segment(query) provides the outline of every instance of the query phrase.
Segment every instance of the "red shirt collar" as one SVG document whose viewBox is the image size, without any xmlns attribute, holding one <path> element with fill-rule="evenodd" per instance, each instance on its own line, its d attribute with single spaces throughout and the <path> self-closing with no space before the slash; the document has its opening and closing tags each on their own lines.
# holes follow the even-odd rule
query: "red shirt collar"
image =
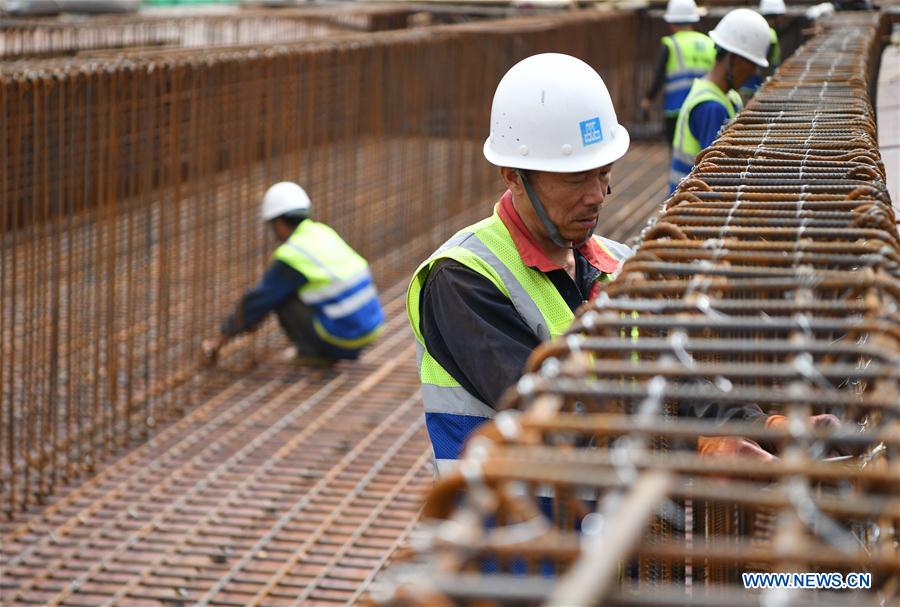
<svg viewBox="0 0 900 607">
<path fill-rule="evenodd" d="M 495 210 L 508 230 L 522 260 L 527 266 L 532 267 L 544 273 L 564 268 L 550 259 L 534 238 L 519 215 L 513 204 L 511 191 L 507 191 L 501 198 Z M 608 254 L 598 242 L 592 238 L 578 249 L 588 262 L 599 271 L 608 274 L 615 272 L 619 267 L 618 261 Z"/>
</svg>

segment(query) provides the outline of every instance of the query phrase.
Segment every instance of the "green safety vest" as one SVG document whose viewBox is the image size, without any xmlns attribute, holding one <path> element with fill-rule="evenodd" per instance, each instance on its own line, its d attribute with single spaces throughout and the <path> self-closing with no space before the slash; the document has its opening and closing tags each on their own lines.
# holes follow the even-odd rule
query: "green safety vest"
<svg viewBox="0 0 900 607">
<path fill-rule="evenodd" d="M 694 79 L 704 76 L 713 66 L 715 62 L 715 45 L 711 38 L 702 33 L 694 31 L 680 31 L 662 38 L 662 43 L 667 49 L 666 77 L 664 91 L 664 112 L 670 116 L 676 116 L 690 89 Z"/>
<path fill-rule="evenodd" d="M 298 298 L 315 310 L 313 325 L 318 335 L 325 341 L 347 349 L 358 349 L 373 341 L 383 325 L 383 315 L 367 261 L 355 251 L 329 226 L 307 219 L 300 223 L 290 237 L 275 250 L 273 257 L 301 273 L 308 281 L 298 289 Z"/>
<path fill-rule="evenodd" d="M 769 63 L 769 69 L 773 70 L 779 66 L 781 62 L 781 53 L 780 44 L 777 31 L 774 28 L 770 27 L 770 45 L 767 59 Z"/>
<path fill-rule="evenodd" d="M 431 355 L 426 348 L 420 325 L 420 297 L 429 273 L 438 260 L 451 259 L 471 269 L 487 279 L 506 297 L 510 299 L 516 310 L 535 335 L 543 341 L 562 334 L 570 325 L 575 315 L 546 274 L 523 264 L 511 235 L 495 210 L 492 216 L 462 230 L 452 237 L 418 267 L 408 288 L 406 305 L 409 319 L 416 340 L 417 354 L 427 426 L 434 450 L 436 471 L 442 473 L 450 469 L 464 440 L 475 425 L 493 417 L 494 409 L 463 388 Z M 595 235 L 595 240 L 608 255 L 620 261 L 630 254 L 629 247 Z M 609 280 L 607 274 L 600 280 Z"/>
<path fill-rule="evenodd" d="M 690 129 L 689 118 L 692 111 L 697 105 L 709 101 L 714 101 L 724 106 L 728 114 L 729 119 L 733 118 L 737 112 L 735 106 L 740 98 L 735 99 L 736 92 L 731 91 L 727 94 L 722 91 L 711 81 L 704 79 L 696 79 L 680 112 L 676 124 L 672 154 L 672 161 L 669 178 L 671 191 L 683 178 L 688 175 L 701 148 L 700 142 Z"/>
</svg>

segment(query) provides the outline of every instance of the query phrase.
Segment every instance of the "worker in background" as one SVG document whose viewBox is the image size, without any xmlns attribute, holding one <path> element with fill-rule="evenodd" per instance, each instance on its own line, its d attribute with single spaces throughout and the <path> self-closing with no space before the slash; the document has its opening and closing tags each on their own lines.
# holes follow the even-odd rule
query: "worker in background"
<svg viewBox="0 0 900 607">
<path fill-rule="evenodd" d="M 259 285 L 245 294 L 234 311 L 221 324 L 219 337 L 203 341 L 203 352 L 209 360 L 214 361 L 220 348 L 236 335 L 254 330 L 270 312 L 275 312 L 284 331 L 296 347 L 298 363 L 324 367 L 343 359 L 356 359 L 362 349 L 374 340 L 382 328 L 384 317 L 367 261 L 346 244 L 332 228 L 309 218 L 311 202 L 305 191 L 296 183 L 280 182 L 267 189 L 262 202 L 261 218 L 271 226 L 280 244 L 274 252 L 272 262 Z"/>
<path fill-rule="evenodd" d="M 779 37 L 783 19 L 786 12 L 786 6 L 784 0 L 761 0 L 759 8 L 759 12 L 763 15 L 769 25 L 770 41 L 769 51 L 767 57 L 769 63 L 768 70 L 771 73 L 780 66 L 781 60 L 781 50 Z"/>
<path fill-rule="evenodd" d="M 467 437 L 480 425 L 492 417 L 503 392 L 519 380 L 529 355 L 538 344 L 567 330 L 578 307 L 593 299 L 631 251 L 625 245 L 594 235 L 601 207 L 608 195 L 613 165 L 629 148 L 629 133 L 619 124 L 607 87 L 593 68 L 572 56 L 551 53 L 532 56 L 513 66 L 501 80 L 493 98 L 489 136 L 482 149 L 487 161 L 497 166 L 507 190 L 487 218 L 458 232 L 417 268 L 407 294 L 407 311 L 417 343 L 426 421 L 439 475 L 451 470 Z"/>
<path fill-rule="evenodd" d="M 701 18 L 694 0 L 669 0 L 663 19 L 669 24 L 670 35 L 664 36 L 656 60 L 653 82 L 641 102 L 642 111 L 647 112 L 651 109 L 653 100 L 664 83 L 664 104 L 665 132 L 668 145 L 672 145 L 679 109 L 685 100 L 694 80 L 703 76 L 711 69 L 715 61 L 715 44 L 706 34 L 694 31 L 695 25 Z"/>
<path fill-rule="evenodd" d="M 786 9 L 784 0 L 760 0 L 759 11 L 765 18 L 769 26 L 770 44 L 767 56 L 769 66 L 760 73 L 755 74 L 740 88 L 740 94 L 744 100 L 749 100 L 761 85 L 763 81 L 779 67 L 781 62 L 781 50 L 779 36 L 779 32 Z"/>
<path fill-rule="evenodd" d="M 768 63 L 766 56 L 769 44 L 769 26 L 761 15 L 750 9 L 741 8 L 729 11 L 709 34 L 716 45 L 716 60 L 712 69 L 703 77 L 695 80 L 679 113 L 675 132 L 669 180 L 671 193 L 692 168 L 697 154 L 715 140 L 722 126 L 735 116 L 740 109 L 738 96 L 736 90 L 761 67 L 766 67 Z"/>
</svg>

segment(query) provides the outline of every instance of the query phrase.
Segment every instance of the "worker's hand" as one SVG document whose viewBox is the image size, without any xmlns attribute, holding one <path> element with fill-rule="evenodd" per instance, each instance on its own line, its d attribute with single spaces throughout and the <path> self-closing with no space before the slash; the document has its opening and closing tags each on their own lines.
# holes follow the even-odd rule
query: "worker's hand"
<svg viewBox="0 0 900 607">
<path fill-rule="evenodd" d="M 224 344 L 225 340 L 222 336 L 212 339 L 204 339 L 201 343 L 202 363 L 206 365 L 215 365 L 217 361 L 219 351 Z"/>
<path fill-rule="evenodd" d="M 834 430 L 841 428 L 841 422 L 837 417 L 831 414 L 821 414 L 812 416 L 807 419 L 813 428 L 830 429 Z M 786 429 L 788 424 L 787 416 L 776 414 L 766 418 L 764 426 L 768 429 Z"/>
<path fill-rule="evenodd" d="M 645 97 L 640 100 L 640 108 L 645 114 L 649 113 L 652 108 L 652 102 L 650 98 Z"/>
<path fill-rule="evenodd" d="M 746 457 L 763 462 L 769 462 L 777 459 L 774 455 L 764 450 L 757 442 L 741 437 L 707 437 L 699 436 L 698 441 L 698 451 L 700 455 L 713 457 L 728 456 L 737 456 Z"/>
<path fill-rule="evenodd" d="M 820 415 L 809 416 L 809 421 L 814 428 L 820 428 L 834 430 L 841 428 L 841 422 L 835 415 L 829 414 L 820 414 Z"/>
<path fill-rule="evenodd" d="M 812 415 L 808 419 L 809 424 L 813 429 L 836 430 L 841 427 L 841 422 L 835 415 L 829 414 Z M 765 421 L 765 427 L 768 429 L 782 429 L 787 428 L 788 422 L 786 415 L 770 415 Z M 828 456 L 841 455 L 847 455 L 852 454 L 850 450 L 844 448 L 836 447 L 829 452 Z"/>
</svg>

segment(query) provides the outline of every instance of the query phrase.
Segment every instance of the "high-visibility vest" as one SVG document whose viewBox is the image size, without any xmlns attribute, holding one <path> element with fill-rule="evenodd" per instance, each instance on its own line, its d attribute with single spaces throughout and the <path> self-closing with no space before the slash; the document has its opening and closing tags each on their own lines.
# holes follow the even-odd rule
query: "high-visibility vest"
<svg viewBox="0 0 900 607">
<path fill-rule="evenodd" d="M 769 69 L 773 71 L 781 64 L 781 54 L 780 43 L 777 32 L 774 28 L 770 27 L 770 44 L 767 59 L 769 63 Z"/>
<path fill-rule="evenodd" d="M 286 264 L 305 276 L 308 281 L 297 290 L 299 299 L 314 309 L 314 330 L 324 341 L 346 349 L 356 350 L 372 342 L 381 330 L 384 318 L 377 291 L 372 279 L 367 261 L 357 253 L 329 226 L 307 219 L 301 222 L 289 238 L 274 251 L 273 258 Z"/>
<path fill-rule="evenodd" d="M 702 77 L 712 68 L 715 62 L 715 45 L 711 38 L 702 33 L 693 31 L 680 31 L 662 38 L 662 42 L 668 50 L 668 57 L 666 67 L 666 77 L 664 91 L 664 111 L 666 115 L 677 116 L 679 110 L 687 96 L 694 79 Z"/>
<path fill-rule="evenodd" d="M 447 241 L 416 270 L 407 292 L 407 312 L 416 340 L 417 354 L 427 428 L 434 452 L 436 474 L 442 474 L 452 469 L 466 439 L 477 427 L 494 416 L 496 410 L 462 387 L 432 356 L 426 348 L 420 324 L 420 296 L 430 271 L 439 259 L 452 259 L 483 276 L 511 301 L 517 312 L 537 337 L 543 341 L 562 334 L 570 325 L 574 316 L 568 305 L 546 274 L 528 266 L 521 260 L 511 235 L 495 210 L 492 216 L 462 230 Z M 608 255 L 620 261 L 630 256 L 630 247 L 596 236 L 595 240 Z M 608 280 L 609 275 L 602 275 L 600 280 Z"/>
<path fill-rule="evenodd" d="M 734 117 L 737 112 L 734 105 L 733 94 L 726 94 L 711 81 L 704 79 L 696 79 L 680 112 L 676 125 L 672 151 L 672 159 L 669 177 L 670 191 L 673 191 L 679 182 L 690 173 L 697 155 L 702 150 L 699 140 L 690 130 L 690 114 L 695 107 L 703 102 L 714 101 L 724 106 L 728 114 L 729 119 Z"/>
</svg>

